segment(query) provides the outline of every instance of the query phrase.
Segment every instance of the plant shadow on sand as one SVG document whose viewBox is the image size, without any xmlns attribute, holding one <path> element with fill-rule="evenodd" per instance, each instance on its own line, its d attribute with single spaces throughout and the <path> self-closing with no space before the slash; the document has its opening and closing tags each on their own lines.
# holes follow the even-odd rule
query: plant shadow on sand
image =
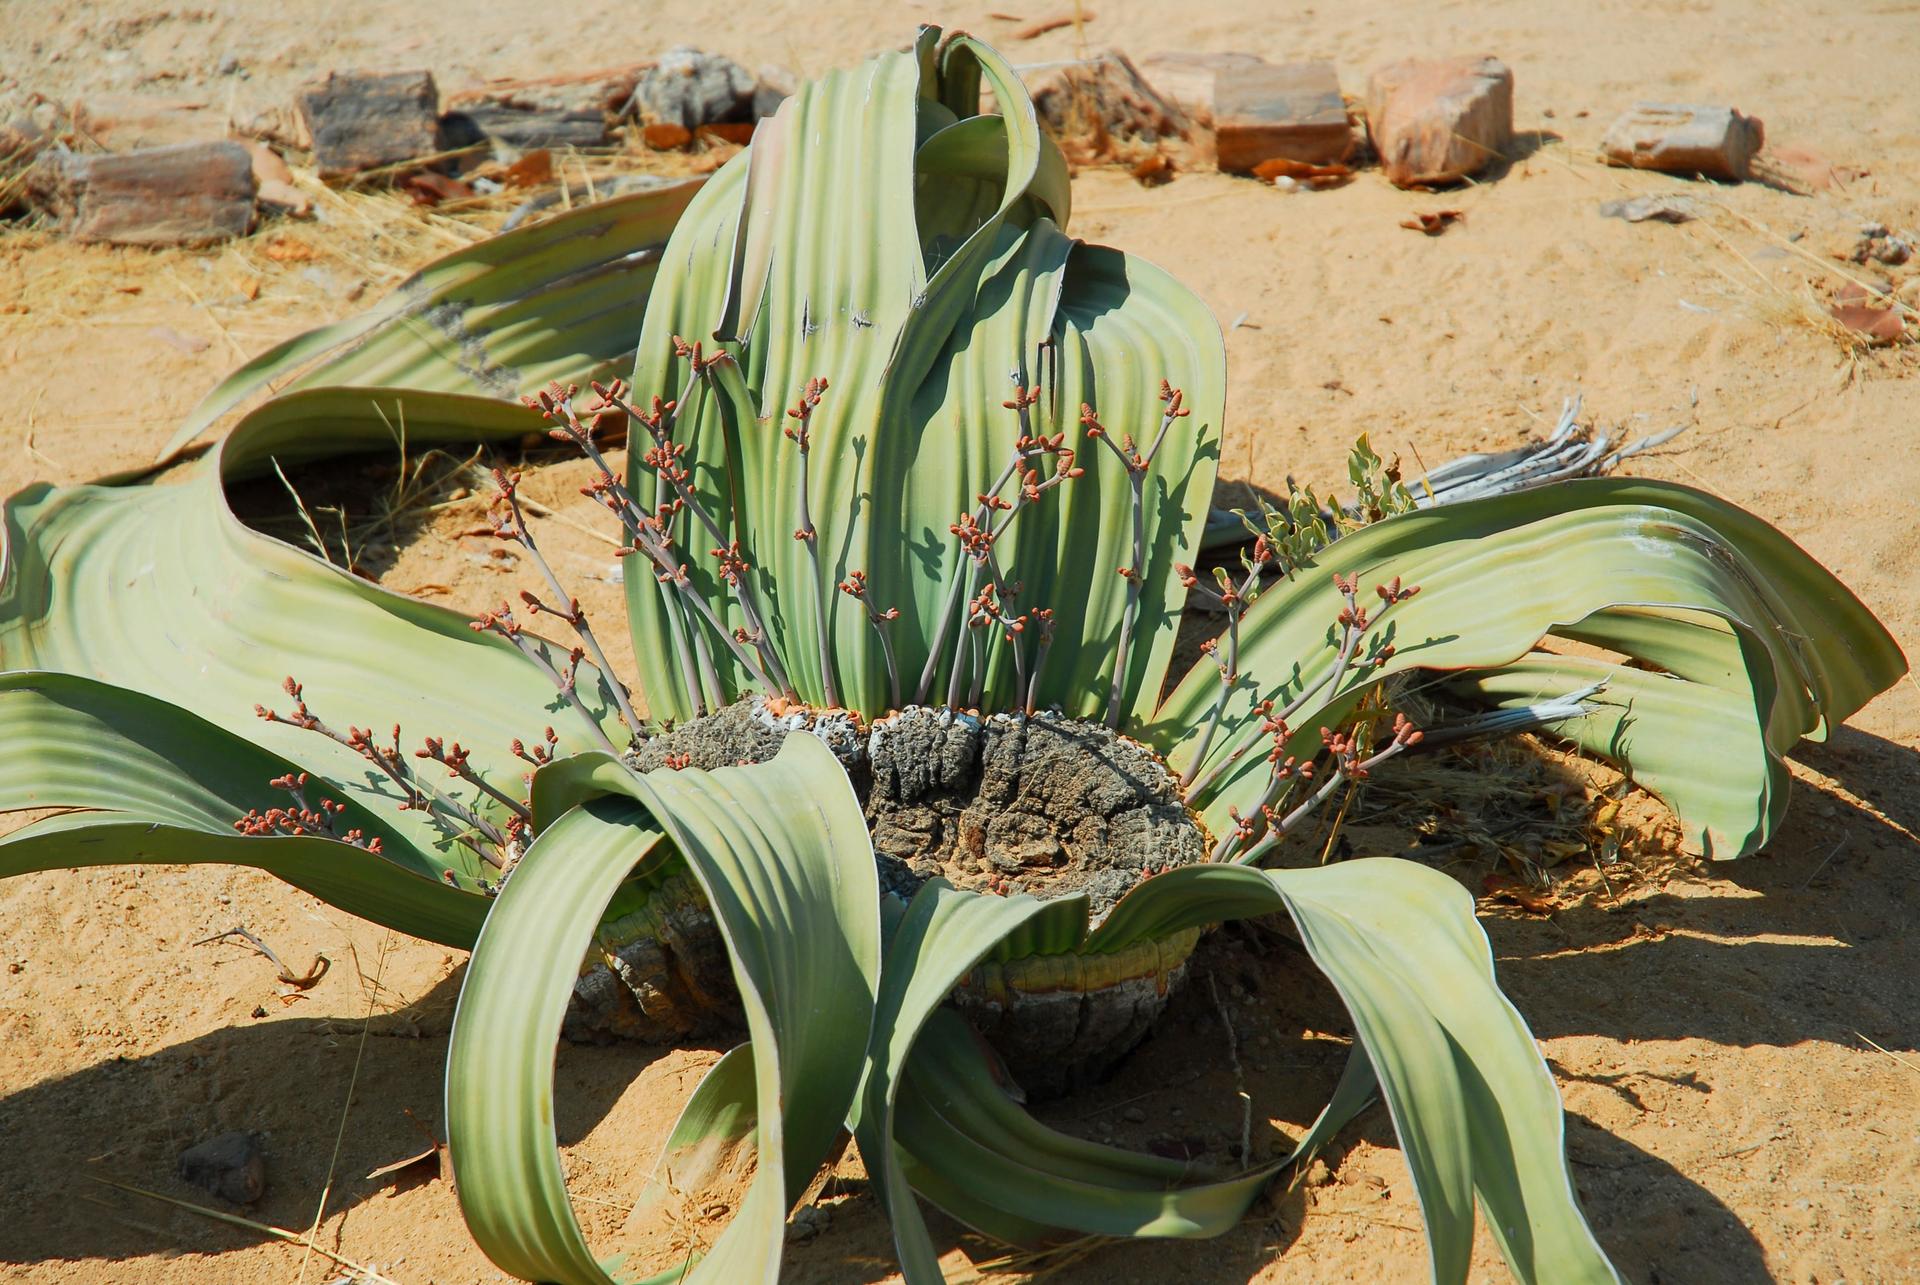
<svg viewBox="0 0 1920 1285">
<path fill-rule="evenodd" d="M 1920 906 L 1911 824 L 1920 819 L 1920 753 L 1845 728 L 1796 757 L 1865 801 L 1860 807 L 1803 779 L 1789 821 L 1765 853 L 1739 862 L 1624 871 L 1618 898 L 1593 890 L 1543 916 L 1482 904 L 1503 985 L 1541 1039 L 1590 1036 L 1626 1042 L 1696 1039 L 1731 1047 L 1819 1042 L 1863 1047 L 1856 1031 L 1900 1051 L 1903 1017 L 1920 1008 L 1920 973 L 1904 966 L 1903 931 Z M 305 1227 L 326 1177 L 335 1115 L 359 1042 L 360 1022 L 338 1018 L 235 1025 L 136 1059 L 120 1058 L 0 1096 L 0 1135 L 10 1140 L 0 1171 L 0 1264 L 131 1258 L 168 1248 L 209 1253 L 256 1242 L 256 1234 L 96 1186 L 89 1178 L 107 1178 L 214 1205 L 173 1174 L 181 1148 L 225 1128 L 257 1129 L 268 1137 L 270 1193 L 248 1216 L 282 1226 Z M 1281 925 L 1266 921 L 1222 929 L 1204 942 L 1191 978 L 1153 1033 L 1107 1083 L 1036 1110 L 1062 1131 L 1232 1170 L 1239 1163 L 1241 1086 L 1255 1103 L 1249 1140 L 1256 1163 L 1286 1150 L 1333 1088 L 1352 1035 L 1337 1000 Z M 1575 1178 L 1600 1240 L 1629 1279 L 1734 1282 L 1768 1278 L 1767 1256 L 1736 1215 L 1696 1180 L 1573 1108 L 1567 1134 Z M 1307 1226 L 1408 1185 L 1395 1155 L 1371 1177 L 1343 1163 L 1360 1146 L 1372 1154 L 1394 1146 L 1390 1122 L 1377 1104 L 1335 1142 L 1322 1188 L 1281 1185 L 1229 1234 L 1215 1241 L 1092 1246 L 1057 1257 L 1008 1261 L 1059 1281 L 1251 1279 L 1277 1263 Z M 448 1030 L 460 972 L 411 1005 L 375 1018 L 343 1138 L 330 1214 L 382 1197 L 387 1185 L 361 1176 L 419 1149 L 423 1140 L 405 1113 L 437 1127 Z M 635 1076 L 660 1073 L 682 1098 L 712 1050 L 686 1055 L 634 1047 L 562 1046 L 556 1119 L 563 1144 L 582 1139 L 610 1113 Z M 825 1232 L 789 1247 L 785 1280 L 882 1281 L 894 1271 L 887 1223 L 863 1180 L 845 1164 L 820 1198 L 834 1213 Z M 1682 1110 L 1712 1096 L 1716 1070 L 1675 1074 L 1637 1064 L 1630 1050 L 1610 1072 L 1553 1067 L 1565 1091 L 1588 1085 L 1637 1113 Z M 1420 1262 L 1410 1199 L 1352 1227 Z M 1005 1254 L 934 1212 L 935 1239 L 986 1268 Z"/>
</svg>

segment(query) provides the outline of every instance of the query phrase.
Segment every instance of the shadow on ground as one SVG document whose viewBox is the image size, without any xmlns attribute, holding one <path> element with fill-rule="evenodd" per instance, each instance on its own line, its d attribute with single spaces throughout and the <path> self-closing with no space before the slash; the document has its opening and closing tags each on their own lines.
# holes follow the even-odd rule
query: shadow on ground
<svg viewBox="0 0 1920 1285">
<path fill-rule="evenodd" d="M 1906 932 L 1920 906 L 1920 851 L 1907 827 L 1919 816 L 1920 753 L 1844 729 L 1831 744 L 1802 751 L 1805 762 L 1866 801 L 1864 808 L 1802 784 L 1789 820 L 1767 852 L 1737 863 L 1679 864 L 1619 900 L 1595 894 L 1543 917 L 1483 906 L 1503 983 L 1539 1037 L 1601 1036 L 1625 1043 L 1692 1038 L 1736 1048 L 1817 1040 L 1859 1046 L 1858 1031 L 1897 1049 L 1920 997 Z M 0 1136 L 10 1140 L 0 1171 L 0 1264 L 123 1258 L 154 1252 L 152 1229 L 100 1214 L 95 1176 L 195 1199 L 205 1198 L 172 1175 L 182 1147 L 223 1128 L 258 1128 L 268 1136 L 274 1190 L 251 1215 L 269 1223 L 304 1226 L 326 1174 L 329 1138 L 311 1137 L 313 1094 L 338 1095 L 359 1043 L 358 1022 L 284 1019 L 226 1028 L 138 1059 L 118 1059 L 0 1096 Z M 1108 1083 L 1039 1112 L 1054 1126 L 1085 1137 L 1195 1157 L 1196 1164 L 1234 1165 L 1239 1122 L 1230 1040 L 1260 1117 L 1287 1122 L 1287 1130 L 1255 1128 L 1255 1159 L 1282 1151 L 1318 1110 L 1345 1060 L 1350 1030 L 1336 1000 L 1283 930 L 1262 922 L 1215 933 L 1157 1031 Z M 1575 1178 L 1600 1239 L 1629 1278 L 1733 1282 L 1768 1278 L 1759 1243 L 1719 1199 L 1683 1172 L 1578 1115 L 1569 1115 L 1568 1146 Z M 375 1020 L 340 1157 L 333 1211 L 373 1198 L 384 1185 L 359 1177 L 420 1147 L 409 1113 L 437 1130 L 446 1039 L 459 973 L 411 1006 Z M 1220 1240 L 1098 1246 L 1056 1266 L 1053 1281 L 1249 1280 L 1281 1256 L 1325 1207 L 1310 1191 L 1278 1192 Z M 882 1280 L 894 1270 L 887 1226 L 863 1181 L 830 1183 L 831 1230 L 790 1250 L 787 1280 L 827 1282 Z M 654 1055 L 644 1049 L 564 1047 L 558 1060 L 561 1141 L 583 1137 Z M 1563 1081 L 1596 1084 L 1635 1106 L 1650 1088 L 1711 1095 L 1712 1076 L 1597 1075 L 1555 1066 Z M 249 1231 L 177 1216 L 168 1224 L 181 1249 L 209 1252 L 252 1241 Z M 1392 1147 L 1390 1124 L 1377 1105 L 1345 1134 L 1331 1156 L 1335 1178 L 1354 1146 Z M 984 1267 L 1001 1253 L 935 1215 L 934 1235 Z"/>
</svg>

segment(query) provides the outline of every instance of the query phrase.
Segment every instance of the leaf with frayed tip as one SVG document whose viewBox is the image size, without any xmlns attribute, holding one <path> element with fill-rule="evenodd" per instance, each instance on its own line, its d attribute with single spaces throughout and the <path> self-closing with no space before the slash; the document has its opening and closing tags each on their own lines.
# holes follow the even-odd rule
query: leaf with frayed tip
<svg viewBox="0 0 1920 1285">
<path fill-rule="evenodd" d="M 1547 732 L 1599 757 L 1630 766 L 1631 779 L 1663 801 L 1683 821 L 1687 846 L 1711 858 L 1728 859 L 1758 849 L 1783 821 L 1791 787 L 1791 771 L 1764 741 L 1754 693 L 1728 690 L 1672 674 L 1541 652 L 1503 666 L 1468 672 L 1449 684 L 1449 689 L 1475 703 L 1503 709 L 1546 701 L 1604 683 L 1602 690 L 1584 699 L 1591 710 L 1585 717 L 1558 722 Z M 1736 662 L 1741 641 L 1729 632 L 1723 635 Z"/>
<path fill-rule="evenodd" d="M 805 87 L 763 124 L 723 202 L 716 186 L 690 212 L 666 254 L 636 365 L 636 393 L 674 399 L 687 385 L 688 366 L 671 341 L 719 336 L 737 359 L 683 407 L 676 427 L 703 502 L 727 532 L 751 535 L 755 582 L 780 656 L 801 697 L 821 704 L 828 692 L 817 634 L 822 610 L 840 699 L 871 714 L 892 704 L 881 642 L 862 612 L 834 590 L 854 570 L 866 572 L 871 602 L 902 615 L 887 628 L 908 698 L 923 673 L 940 675 L 929 695 L 944 696 L 959 626 L 960 569 L 973 569 L 947 530 L 1006 466 L 1020 421 L 1003 405 L 1017 383 L 1044 387 L 1032 430 L 1071 436 L 1087 475 L 1042 502 L 1065 510 L 1027 518 L 1008 536 L 1006 578 L 1025 583 L 1017 611 L 1060 602 L 1062 612 L 1087 610 L 1090 647 L 1068 641 L 1040 684 L 1040 699 L 1082 713 L 1103 713 L 1126 591 L 1114 569 L 1132 562 L 1130 487 L 1124 470 L 1078 434 L 1078 405 L 1092 401 L 1117 432 L 1152 440 L 1161 378 L 1186 387 L 1195 412 L 1170 439 L 1149 487 L 1142 639 L 1123 676 L 1127 710 L 1157 697 L 1183 595 L 1172 569 L 1197 540 L 1211 483 L 1225 365 L 1217 328 L 1192 293 L 1137 259 L 1070 241 L 1054 223 L 1068 213 L 1064 160 L 1042 133 L 1016 73 L 990 49 L 958 36 L 937 51 L 925 36 L 912 53 L 888 54 Z M 697 712 L 679 661 L 692 640 L 668 593 L 636 576 L 627 591 L 643 687 L 653 713 L 684 719 Z M 817 578 L 806 544 L 780 537 L 799 528 L 797 451 L 779 431 L 804 382 L 818 375 L 830 383 L 814 421 L 808 489 L 821 563 Z M 983 700 L 995 708 L 1023 704 L 1010 653 L 991 629 L 994 653 Z M 734 629 L 746 623 L 702 560 L 688 555 L 689 575 Z M 715 640 L 708 640 L 726 700 L 740 692 L 743 678 Z M 1004 115 L 977 115 L 980 84 L 992 89 Z M 681 517 L 688 551 L 712 543 Z M 949 618 L 936 664 L 928 662 L 942 616 Z M 874 235 L 850 239 L 843 231 L 853 221 Z"/>
<path fill-rule="evenodd" d="M 1496 987 L 1489 948 L 1472 915 L 1472 901 L 1451 879 L 1411 862 L 1378 858 L 1307 871 L 1263 871 L 1215 864 L 1182 868 L 1141 883 L 1079 948 L 1091 951 L 1222 920 L 1286 911 L 1354 1017 L 1365 1056 L 1353 1059 L 1328 1107 L 1286 1160 L 1212 1179 L 1182 1164 L 1071 1138 L 1035 1122 L 999 1085 L 996 1062 L 958 1018 L 940 1009 L 954 982 L 999 944 L 1051 913 L 1061 903 L 960 893 L 935 882 L 922 890 L 892 933 L 875 1011 L 873 1042 L 854 1124 L 864 1160 L 880 1184 L 910 1285 L 943 1279 L 908 1184 L 982 1231 L 1030 1245 L 1090 1236 L 1204 1237 L 1227 1231 L 1278 1170 L 1321 1147 L 1364 1104 L 1378 1075 L 1426 1214 L 1436 1280 L 1464 1280 L 1472 1245 L 1474 1197 L 1484 1202 L 1509 1265 L 1521 1281 L 1615 1280 L 1572 1196 L 1558 1095 L 1523 1020 Z"/>
<path fill-rule="evenodd" d="M 471 945 L 490 902 L 476 890 L 442 883 L 438 855 L 415 846 L 382 816 L 347 797 L 334 825 L 341 835 L 355 828 L 382 842 L 382 853 L 319 836 L 242 836 L 233 823 L 251 810 L 288 806 L 290 796 L 267 783 L 298 768 L 295 764 L 174 706 L 145 695 L 63 673 L 0 673 L 0 812 L 53 808 L 84 809 L 49 817 L 0 838 L 0 878 L 51 869 L 117 864 L 220 862 L 257 867 L 364 919 L 461 949 Z M 336 796 L 319 781 L 306 790 L 311 804 Z"/>
<path fill-rule="evenodd" d="M 860 807 L 836 758 L 813 737 L 792 737 L 771 762 L 707 773 L 692 769 L 635 775 L 605 759 L 557 775 L 556 789 L 577 791 L 586 799 L 545 828 L 504 887 L 475 948 L 454 1024 L 447 1087 L 449 1141 L 463 1209 L 479 1245 L 502 1269 L 532 1279 L 598 1285 L 609 1277 L 591 1254 L 568 1205 L 553 1127 L 553 1049 L 578 966 L 608 903 L 659 834 L 668 837 L 701 882 L 728 945 L 749 1028 L 752 1075 L 730 1058 L 712 1072 L 674 1134 L 673 1151 L 740 1142 L 751 1124 L 759 1161 L 749 1192 L 725 1232 L 690 1274 L 695 1281 L 775 1280 L 788 1212 L 827 1153 L 854 1092 L 879 969 L 879 889 Z"/>
<path fill-rule="evenodd" d="M 695 179 L 578 208 L 532 226 L 493 237 L 436 260 L 407 279 L 376 306 L 357 316 L 295 336 L 241 366 L 204 398 L 162 450 L 162 460 L 176 454 L 255 392 L 318 361 L 278 392 L 337 385 L 396 387 L 512 399 L 532 393 L 552 380 L 581 383 L 625 372 L 639 329 L 661 248 L 701 184 Z"/>
<path fill-rule="evenodd" d="M 1355 575 L 1370 598 L 1373 584 L 1397 576 L 1423 588 L 1419 596 L 1391 609 L 1374 632 L 1397 647 L 1386 667 L 1359 669 L 1312 701 L 1293 720 L 1304 753 L 1328 710 L 1393 673 L 1413 669 L 1468 671 L 1514 665 L 1550 632 L 1597 642 L 1659 666 L 1693 666 L 1747 706 L 1766 753 L 1663 758 L 1664 789 L 1690 834 L 1718 855 L 1740 855 L 1761 845 L 1777 821 L 1778 759 L 1802 736 L 1820 736 L 1906 672 L 1906 661 L 1888 633 L 1844 586 L 1790 540 L 1754 516 L 1709 495 L 1673 484 L 1633 480 L 1591 480 L 1392 517 L 1341 539 L 1318 556 L 1318 564 L 1267 590 L 1242 622 L 1241 670 L 1258 678 L 1235 691 L 1206 766 L 1215 765 L 1258 731 L 1254 700 L 1269 696 L 1281 705 L 1332 669 L 1331 625 L 1341 601 L 1329 582 L 1333 570 Z M 1203 661 L 1168 698 L 1147 733 L 1177 767 L 1188 766 L 1220 684 L 1215 667 Z M 1201 801 L 1209 824 L 1223 831 L 1229 804 L 1249 813 L 1264 788 L 1264 756 L 1251 753 L 1222 776 Z M 1663 754 L 1648 737 L 1588 746 L 1634 772 L 1633 746 Z M 1743 817 L 1718 809 L 1696 817 L 1687 810 L 1738 794 L 1754 801 Z"/>
<path fill-rule="evenodd" d="M 353 751 L 317 734 L 256 719 L 254 705 L 286 705 L 281 679 L 298 677 L 316 714 L 341 732 L 354 725 L 458 741 L 471 750 L 474 769 L 497 783 L 516 783 L 524 767 L 508 748 L 515 737 L 533 739 L 551 722 L 564 755 L 595 743 L 542 671 L 500 639 L 477 635 L 463 615 L 386 590 L 242 524 L 226 502 L 225 483 L 285 463 L 394 447 L 400 433 L 408 447 L 517 437 L 539 421 L 521 406 L 443 394 L 324 388 L 278 398 L 255 411 L 177 484 L 28 490 L 6 505 L 5 580 L 0 586 L 0 667 L 61 671 L 155 694 L 313 773 L 378 814 L 417 851 L 439 850 L 443 864 L 464 877 L 487 873 L 469 850 L 442 837 L 421 813 L 398 811 L 398 790 Z M 597 676 L 583 668 L 581 689 L 618 743 L 618 717 Z"/>
</svg>

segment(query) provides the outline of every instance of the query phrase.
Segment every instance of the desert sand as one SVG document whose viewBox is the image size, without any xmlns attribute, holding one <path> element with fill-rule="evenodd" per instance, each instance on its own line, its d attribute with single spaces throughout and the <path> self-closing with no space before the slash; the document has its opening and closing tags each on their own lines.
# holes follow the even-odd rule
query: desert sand
<svg viewBox="0 0 1920 1285">
<path fill-rule="evenodd" d="M 1776 522 L 1874 606 L 1911 653 L 1919 638 L 1920 384 L 1910 352 L 1851 352 L 1818 320 L 1825 293 L 1867 270 L 1832 258 L 1865 221 L 1920 228 L 1920 10 L 1901 4 L 1530 3 L 1285 5 L 1229 0 L 1197 8 L 1097 0 L 1093 19 L 1008 49 L 1022 63 L 1100 50 L 1230 49 L 1333 60 L 1352 95 L 1375 63 L 1415 53 L 1496 53 L 1515 70 L 1517 154 L 1478 184 L 1442 196 L 1395 191 L 1374 171 L 1337 190 L 1289 195 L 1253 181 L 1193 171 L 1149 190 L 1116 168 L 1077 173 L 1073 233 L 1147 255 L 1198 290 L 1227 329 L 1229 422 L 1221 476 L 1229 483 L 1338 482 L 1357 434 L 1413 467 L 1537 434 L 1576 391 L 1588 418 L 1635 433 L 1685 423 L 1686 433 L 1629 469 L 1707 488 Z M 1920 954 L 1920 688 L 1906 680 L 1796 762 L 1792 817 L 1763 854 L 1711 866 L 1665 852 L 1655 823 L 1624 862 L 1558 868 L 1546 914 L 1483 901 L 1502 981 L 1540 1040 L 1565 1097 L 1572 1171 L 1599 1237 L 1628 1278 L 1642 1282 L 1893 1281 L 1920 1278 Z M 51 873 L 0 883 L 0 1279 L 35 1283 L 336 1281 L 347 1269 L 310 1252 L 98 1183 L 99 1178 L 197 1199 L 172 1173 L 182 1147 L 229 1128 L 266 1135 L 270 1191 L 248 1216 L 291 1229 L 407 1285 L 503 1280 L 470 1243 L 446 1183 L 363 1177 L 425 1145 L 408 1112 L 432 1129 L 461 957 L 372 928 L 254 872 L 208 867 Z M 1004 36 L 987 6 L 835 0 L 761 5 L 443 4 L 94 1 L 10 6 L 0 27 L 0 89 L 165 102 L 286 101 L 297 84 L 337 66 L 429 66 L 444 87 L 645 58 L 679 42 L 811 74 L 906 38 L 920 20 Z M 461 234 L 445 230 L 398 239 L 382 254 L 329 257 L 330 225 L 276 222 L 246 241 L 199 253 L 76 246 L 39 232 L 0 232 L 0 486 L 74 482 L 144 462 L 224 371 L 287 335 L 356 310 Z M 1350 1028 L 1298 953 L 1251 933 L 1233 938 L 1114 1082 L 1052 1110 L 1056 1124 L 1131 1143 L 1237 1129 L 1224 1017 L 1232 1022 L 1263 1143 L 1300 1130 L 1336 1077 Z M 1374 1109 L 1309 1178 L 1216 1242 L 1099 1248 L 1048 1277 L 1074 1281 L 1415 1281 L 1426 1275 L 1418 1209 L 1383 1110 Z M 559 1128 L 578 1209 L 598 1245 L 666 1255 L 719 1225 L 697 1209 L 665 1232 L 622 1225 L 677 1108 L 720 1049 L 562 1048 Z M 1593 151 L 1610 118 L 1636 98 L 1729 103 L 1763 118 L 1771 141 L 1813 150 L 1864 175 L 1810 195 L 1602 168 Z M 893 1272 L 885 1225 L 851 1158 L 826 1193 L 832 1224 L 788 1254 L 796 1281 L 881 1281 Z M 454 515 L 411 531 L 379 569 L 386 582 L 474 607 L 508 586 Z M 285 996 L 264 959 L 200 940 L 241 923 L 297 967 L 324 953 L 333 970 L 299 998 Z M 1681 226 L 1600 218 L 1601 201 L 1643 193 L 1691 195 L 1705 216 Z M 608 609 L 605 545 L 555 524 L 551 544 Z M 955 1280 L 987 1267 L 996 1252 L 935 1219 Z M 564 516 L 594 521 L 563 468 L 536 479 Z M 1402 230 L 1400 220 L 1445 205 L 1467 216 L 1440 238 Z M 1505 1278 L 1483 1235 L 1473 1279 Z M 274 238 L 294 238 L 312 253 L 270 258 Z M 999 2 L 1028 21 L 1056 7 Z M 1891 273 L 1916 303 L 1913 264 Z"/>
</svg>

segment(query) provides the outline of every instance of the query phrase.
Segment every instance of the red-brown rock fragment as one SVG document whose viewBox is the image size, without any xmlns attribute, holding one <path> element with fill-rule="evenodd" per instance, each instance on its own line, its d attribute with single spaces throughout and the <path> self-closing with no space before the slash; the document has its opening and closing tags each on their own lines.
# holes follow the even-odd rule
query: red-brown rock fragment
<svg viewBox="0 0 1920 1285">
<path fill-rule="evenodd" d="M 109 155 L 45 154 L 28 180 L 35 203 L 55 214 L 75 240 L 129 245 L 202 245 L 247 233 L 253 220 L 256 188 L 251 156 L 244 145 L 231 141 L 184 144 Z"/>
<path fill-rule="evenodd" d="M 1371 76 L 1367 96 L 1367 115 L 1373 144 L 1388 179 L 1399 187 L 1430 186 L 1456 182 L 1477 173 L 1511 151 L 1513 74 L 1494 57 L 1438 59 L 1406 59 L 1378 69 Z"/>
<path fill-rule="evenodd" d="M 1611 125 L 1601 141 L 1601 153 L 1607 164 L 1681 174 L 1697 174 L 1728 181 L 1742 181 L 1751 176 L 1752 159 L 1764 142 L 1763 122 L 1724 106 L 1641 103 L 1636 104 Z"/>
<path fill-rule="evenodd" d="M 331 181 L 433 155 L 439 150 L 438 93 L 432 74 L 423 70 L 388 73 L 336 72 L 299 93 L 298 108 L 311 135 L 314 160 L 322 178 Z"/>
</svg>

